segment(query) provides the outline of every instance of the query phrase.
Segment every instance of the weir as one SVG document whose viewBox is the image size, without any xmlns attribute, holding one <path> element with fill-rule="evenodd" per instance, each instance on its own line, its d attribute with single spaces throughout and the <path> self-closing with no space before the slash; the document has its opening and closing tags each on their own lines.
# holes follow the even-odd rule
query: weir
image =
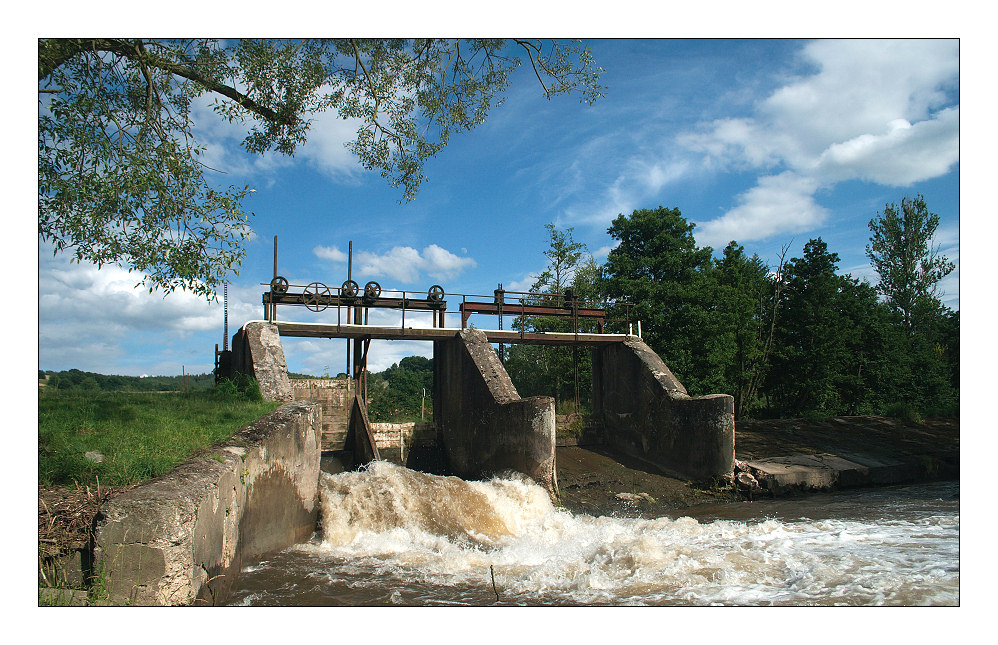
<svg viewBox="0 0 998 645">
<path fill-rule="evenodd" d="M 552 492 L 557 489 L 554 400 L 550 397 L 521 398 L 492 347 L 496 330 L 432 328 L 427 329 L 253 321 L 243 326 L 233 337 L 231 366 L 256 378 L 265 399 L 289 401 L 294 399 L 280 337 L 353 338 L 363 342 L 375 338 L 433 341 L 435 388 L 433 403 L 438 442 L 451 472 L 466 478 L 477 478 L 508 470 L 523 472 Z M 734 427 L 733 398 L 727 394 L 691 398 L 661 359 L 639 337 L 620 334 L 532 334 L 529 343 L 590 345 L 593 353 L 593 410 L 607 445 L 642 460 L 669 475 L 699 482 L 734 472 Z M 353 451 L 359 464 L 374 458 L 377 448 L 358 399 L 356 386 L 345 447 Z M 517 342 L 516 332 L 505 332 L 503 342 Z"/>
<path fill-rule="evenodd" d="M 560 295 L 506 291 L 500 284 L 491 297 L 449 293 L 458 303 L 461 328 L 446 328 L 447 295 L 441 285 L 433 285 L 424 293 L 385 291 L 373 280 L 361 288 L 350 276 L 337 288 L 318 282 L 296 286 L 278 274 L 276 237 L 274 276 L 262 298 L 265 320 L 248 322 L 233 336 L 232 351 L 216 352 L 218 374 L 246 373 L 255 377 L 265 399 L 285 401 L 295 400 L 280 337 L 352 339 L 352 398 L 342 450 L 351 451 L 357 464 L 381 458 L 374 433 L 366 414 L 365 381 L 367 354 L 372 339 L 433 342 L 434 366 L 433 416 L 439 444 L 450 472 L 473 479 L 508 470 L 522 471 L 553 493 L 557 488 L 555 457 L 555 405 L 553 397 L 521 398 L 491 345 L 516 343 L 590 347 L 593 357 L 593 412 L 605 444 L 642 460 L 669 475 L 701 481 L 734 473 L 734 429 L 733 396 L 690 397 L 662 360 L 640 338 L 632 335 L 604 333 L 607 312 L 584 303 L 571 288 Z M 335 309 L 336 323 L 277 322 L 277 305 L 300 307 L 316 312 Z M 572 319 L 572 332 L 527 331 L 526 316 Z M 368 325 L 370 308 L 401 311 L 400 325 Z M 472 314 L 497 315 L 500 329 L 484 330 L 467 327 Z M 433 316 L 431 327 L 412 326 L 413 311 Z M 502 329 L 504 316 L 516 317 L 513 330 Z M 582 321 L 601 333 L 580 331 Z M 299 388 L 299 396 L 310 397 L 319 393 Z M 630 333 L 629 303 L 622 303 Z"/>
</svg>

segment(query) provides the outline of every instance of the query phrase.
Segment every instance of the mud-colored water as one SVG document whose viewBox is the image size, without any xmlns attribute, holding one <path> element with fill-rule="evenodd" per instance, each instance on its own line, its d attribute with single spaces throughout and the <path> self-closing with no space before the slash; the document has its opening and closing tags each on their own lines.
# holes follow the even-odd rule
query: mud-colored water
<svg viewBox="0 0 998 645">
<path fill-rule="evenodd" d="M 234 605 L 726 605 L 955 605 L 959 603 L 959 484 L 955 482 L 885 488 L 781 500 L 699 506 L 659 518 L 592 517 L 556 508 L 542 488 L 516 476 L 477 483 L 423 474 L 385 462 L 375 462 L 366 471 L 323 475 L 321 529 L 310 543 L 293 547 L 245 570 L 228 601 Z"/>
</svg>

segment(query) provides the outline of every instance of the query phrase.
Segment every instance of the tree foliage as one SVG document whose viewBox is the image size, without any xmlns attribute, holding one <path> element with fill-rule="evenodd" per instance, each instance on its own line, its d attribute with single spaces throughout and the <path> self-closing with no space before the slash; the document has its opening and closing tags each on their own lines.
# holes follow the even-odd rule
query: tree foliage
<svg viewBox="0 0 998 645">
<path fill-rule="evenodd" d="M 424 402 L 423 393 L 426 392 L 425 407 L 425 418 L 432 419 L 433 367 L 433 360 L 419 356 L 408 356 L 382 372 L 368 375 L 368 413 L 372 421 L 381 422 L 420 420 Z"/>
<path fill-rule="evenodd" d="M 801 256 L 786 260 L 787 246 L 773 268 L 757 256 L 748 257 L 734 240 L 713 260 L 710 249 L 696 247 L 692 226 L 677 209 L 658 208 L 616 218 L 608 232 L 619 242 L 599 272 L 609 303 L 634 302 L 631 320 L 642 320 L 645 341 L 660 355 L 692 395 L 726 393 L 734 396 L 736 417 L 802 417 L 859 414 L 895 414 L 897 410 L 952 414 L 959 410 L 959 314 L 926 297 L 930 305 L 917 308 L 914 327 L 895 303 L 878 298 L 878 290 L 868 283 L 838 272 L 839 257 L 819 238 L 807 241 Z"/>
<path fill-rule="evenodd" d="M 72 252 L 74 260 L 118 264 L 143 273 L 142 283 L 169 292 L 179 287 L 213 298 L 217 286 L 240 264 L 250 230 L 243 200 L 252 190 L 246 186 L 216 186 L 201 158 L 204 148 L 194 137 L 192 109 L 205 96 L 219 118 L 247 126 L 243 147 L 250 153 L 277 152 L 291 156 L 306 139 L 313 115 L 331 110 L 357 123 L 357 137 L 347 145 L 365 168 L 378 171 L 410 201 L 421 186 L 424 162 L 441 151 L 453 133 L 469 130 L 484 122 L 510 84 L 510 74 L 526 61 L 547 97 L 576 92 L 588 103 L 600 97 L 599 70 L 587 49 L 573 43 L 491 39 L 455 40 L 430 39 L 185 40 L 80 38 L 39 40 L 39 235 L 59 252 Z"/>
<path fill-rule="evenodd" d="M 711 247 L 697 247 L 693 234 L 694 224 L 686 221 L 678 208 L 636 209 L 630 216 L 619 215 L 611 224 L 608 234 L 620 243 L 609 253 L 606 264 L 606 292 L 611 304 L 611 312 L 620 325 L 625 316 L 619 303 L 633 302 L 629 316 L 630 322 L 641 321 L 644 339 L 663 359 L 691 393 L 704 391 L 718 387 L 719 370 L 716 363 L 721 354 L 717 336 L 710 333 L 714 306 L 717 302 Z"/>
<path fill-rule="evenodd" d="M 938 246 L 934 246 L 932 241 L 939 224 L 939 215 L 929 212 L 923 196 L 919 194 L 914 199 L 903 197 L 899 206 L 892 203 L 886 204 L 883 214 L 879 214 L 868 223 L 872 234 L 866 253 L 880 278 L 877 289 L 900 315 L 905 325 L 916 328 L 939 312 L 941 305 L 936 295 L 938 282 L 954 270 L 954 264 L 945 257 L 938 254 Z"/>
<path fill-rule="evenodd" d="M 525 345 L 516 344 L 504 349 L 503 359 L 507 371 L 521 396 L 545 395 L 554 397 L 558 408 L 563 409 L 564 402 L 571 401 L 574 409 L 577 394 L 580 404 L 591 397 L 591 357 L 589 352 L 561 346 Z M 599 292 L 600 268 L 589 254 L 585 244 L 574 240 L 572 227 L 562 230 L 550 223 L 544 226 L 549 236 L 548 247 L 544 252 L 548 264 L 530 288 L 531 293 L 545 295 L 526 299 L 525 303 L 559 307 L 565 304 L 564 294 L 571 288 L 579 302 L 595 302 Z M 574 319 L 564 317 L 538 316 L 514 321 L 514 328 L 538 332 L 573 332 Z M 593 332 L 596 323 L 581 319 L 578 323 L 580 332 Z"/>
</svg>

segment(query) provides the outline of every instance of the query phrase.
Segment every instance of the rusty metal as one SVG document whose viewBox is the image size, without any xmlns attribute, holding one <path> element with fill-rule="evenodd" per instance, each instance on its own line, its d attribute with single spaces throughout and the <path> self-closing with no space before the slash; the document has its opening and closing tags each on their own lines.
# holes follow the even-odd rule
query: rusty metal
<svg viewBox="0 0 998 645">
<path fill-rule="evenodd" d="M 599 334 L 604 334 L 608 315 L 606 310 L 588 305 L 580 299 L 574 289 L 568 288 L 562 293 L 551 294 L 507 291 L 500 282 L 492 297 L 460 293 L 461 330 L 465 328 L 472 313 L 499 316 L 498 330 L 490 342 L 498 343 L 559 344 L 589 344 L 602 342 L 580 329 L 581 321 L 594 322 Z M 401 310 L 401 329 L 406 329 L 407 312 L 431 312 L 433 329 L 444 329 L 447 305 L 445 289 L 437 283 L 426 291 L 425 298 L 411 298 L 411 292 L 384 290 L 377 281 L 368 281 L 362 289 L 350 276 L 352 266 L 348 267 L 348 277 L 339 288 L 332 289 L 321 282 L 313 282 L 305 286 L 291 284 L 285 277 L 276 275 L 276 256 L 275 252 L 275 275 L 262 296 L 266 319 L 276 323 L 276 305 L 304 306 L 311 311 L 320 312 L 332 307 L 337 309 L 337 331 L 343 322 L 366 327 L 370 308 L 383 308 Z M 572 318 L 571 332 L 528 332 L 527 316 L 563 318 Z M 353 353 L 347 345 L 347 373 L 356 372 L 362 351 L 358 346 Z M 519 329 L 504 330 L 503 316 L 516 316 Z M 614 303 L 624 307 L 625 329 L 630 320 L 630 303 Z M 345 322 L 342 313 L 343 307 L 347 310 Z M 352 247 L 350 261 L 352 265 Z"/>
<path fill-rule="evenodd" d="M 340 297 L 351 299 L 356 297 L 359 292 L 359 285 L 351 279 L 347 279 L 340 287 Z"/>
<path fill-rule="evenodd" d="M 313 282 L 307 286 L 301 295 L 302 302 L 306 307 L 312 311 L 319 312 L 325 310 L 329 305 L 328 301 L 331 296 L 331 292 L 327 286 L 320 282 Z"/>
<path fill-rule="evenodd" d="M 277 276 L 270 282 L 271 292 L 280 295 L 287 293 L 289 286 L 288 280 L 282 276 Z"/>
<path fill-rule="evenodd" d="M 427 300 L 434 302 L 438 302 L 443 301 L 445 294 L 443 287 L 439 285 L 434 285 L 429 288 L 427 295 Z"/>
<path fill-rule="evenodd" d="M 364 299 L 368 302 L 376 300 L 380 297 L 382 292 L 380 284 L 374 281 L 369 281 L 364 288 Z"/>
<path fill-rule="evenodd" d="M 459 307 L 462 317 L 462 325 L 466 325 L 467 321 L 473 313 L 492 315 L 517 315 L 524 316 L 569 317 L 591 319 L 596 321 L 602 334 L 606 318 L 606 310 L 589 308 L 566 309 L 562 306 L 523 305 L 522 300 L 520 305 L 511 304 L 497 305 L 493 303 L 481 302 L 463 302 Z"/>
</svg>

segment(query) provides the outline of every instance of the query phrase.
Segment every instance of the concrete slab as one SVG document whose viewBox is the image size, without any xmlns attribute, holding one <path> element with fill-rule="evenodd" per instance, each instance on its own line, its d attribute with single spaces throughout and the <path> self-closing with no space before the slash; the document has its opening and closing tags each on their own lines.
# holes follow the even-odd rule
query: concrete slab
<svg viewBox="0 0 998 645">
<path fill-rule="evenodd" d="M 849 455 L 849 459 L 842 456 L 828 453 L 800 454 L 746 462 L 746 470 L 757 479 L 762 487 L 776 494 L 795 488 L 807 490 L 856 487 L 865 485 L 899 483 L 910 478 L 910 466 L 899 461 L 878 460 L 870 457 Z"/>
</svg>

